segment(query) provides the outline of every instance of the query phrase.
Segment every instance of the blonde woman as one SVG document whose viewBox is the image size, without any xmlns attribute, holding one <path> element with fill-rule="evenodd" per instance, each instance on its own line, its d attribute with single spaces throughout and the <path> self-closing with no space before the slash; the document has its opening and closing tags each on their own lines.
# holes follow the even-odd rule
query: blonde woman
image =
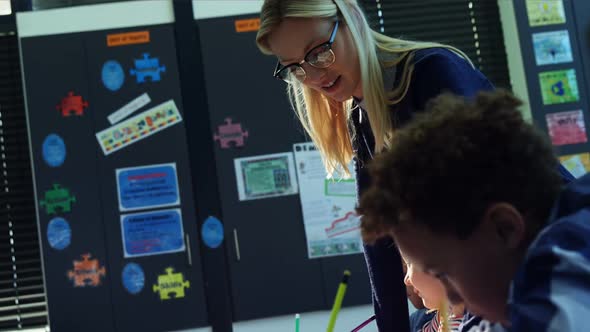
<svg viewBox="0 0 590 332">
<path fill-rule="evenodd" d="M 411 120 L 414 113 L 423 109 L 426 102 L 444 91 L 472 97 L 480 90 L 492 89 L 490 82 L 478 71 L 461 51 L 450 46 L 427 42 L 414 42 L 391 38 L 371 30 L 356 0 L 266 0 L 261 10 L 261 25 L 256 40 L 261 52 L 279 58 L 273 75 L 287 82 L 287 91 L 300 121 L 320 151 L 328 173 L 347 172 L 347 164 L 354 158 L 359 196 L 369 184 L 366 166 L 375 154 L 385 150 L 395 137 L 395 130 Z M 408 331 L 408 314 L 401 260 L 390 239 L 385 238 L 372 245 L 365 246 L 365 255 L 373 289 L 373 299 L 379 331 Z"/>
</svg>

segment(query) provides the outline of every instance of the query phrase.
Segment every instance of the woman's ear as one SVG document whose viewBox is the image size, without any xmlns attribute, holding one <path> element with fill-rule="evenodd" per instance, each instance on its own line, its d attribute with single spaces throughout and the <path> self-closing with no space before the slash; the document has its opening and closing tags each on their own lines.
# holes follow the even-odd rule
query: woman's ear
<svg viewBox="0 0 590 332">
<path fill-rule="evenodd" d="M 520 213 L 513 205 L 506 203 L 495 203 L 488 208 L 484 216 L 483 222 L 488 226 L 486 228 L 492 237 L 501 245 L 508 249 L 516 249 L 520 247 L 525 238 L 526 232 L 526 226 L 524 218 Z"/>
</svg>

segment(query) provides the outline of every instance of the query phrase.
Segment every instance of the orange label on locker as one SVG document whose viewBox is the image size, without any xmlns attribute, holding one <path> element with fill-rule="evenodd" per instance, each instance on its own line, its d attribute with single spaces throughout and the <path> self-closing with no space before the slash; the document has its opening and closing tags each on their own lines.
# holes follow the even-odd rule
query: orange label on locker
<svg viewBox="0 0 590 332">
<path fill-rule="evenodd" d="M 111 34 L 107 35 L 107 46 L 109 47 L 126 45 L 135 44 L 150 43 L 150 36 L 149 31 L 136 31 L 138 32 L 121 33 L 115 34 Z"/>
<path fill-rule="evenodd" d="M 256 18 L 252 19 L 248 19 L 236 20 L 235 22 L 235 26 L 236 32 L 245 32 L 256 31 L 259 29 L 260 25 L 260 20 L 259 18 Z"/>
</svg>

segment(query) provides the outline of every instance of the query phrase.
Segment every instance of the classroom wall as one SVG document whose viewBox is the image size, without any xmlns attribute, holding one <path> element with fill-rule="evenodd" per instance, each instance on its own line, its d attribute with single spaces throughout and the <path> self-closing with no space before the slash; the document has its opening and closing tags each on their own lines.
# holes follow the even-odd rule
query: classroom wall
<svg viewBox="0 0 590 332">
<path fill-rule="evenodd" d="M 101 4 L 44 10 L 24 13 L 19 13 L 17 17 L 19 36 L 23 38 L 49 36 L 55 35 L 127 28 L 138 26 L 164 24 L 175 22 L 171 0 L 146 1 L 136 0 L 137 1 Z M 225 1 L 221 4 L 216 1 L 200 1 L 194 1 L 194 18 L 199 19 L 204 19 L 247 14 L 256 14 L 262 4 L 262 1 Z M 292 317 L 277 317 L 267 319 L 237 323 L 233 326 L 235 331 L 275 331 L 278 326 L 288 326 L 292 324 Z M 368 317 L 371 313 L 371 307 L 366 305 L 356 308 L 347 308 L 346 315 L 339 323 L 344 330 L 349 326 Z M 328 311 L 319 312 L 306 314 L 304 326 L 311 330 L 319 330 L 324 328 L 329 315 Z M 191 332 L 204 332 L 210 329 L 191 330 Z M 370 292 L 364 292 L 368 298 Z"/>
<path fill-rule="evenodd" d="M 138 0 L 134 1 L 92 5 L 18 13 L 16 17 L 17 21 L 18 33 L 21 38 L 59 34 L 102 30 L 132 27 L 146 25 L 153 25 L 170 23 L 174 22 L 174 14 L 171 0 Z"/>
<path fill-rule="evenodd" d="M 20 37 L 39 36 L 73 32 L 90 31 L 137 26 L 148 24 L 159 24 L 170 23 L 174 21 L 174 16 L 171 0 L 137 0 L 123 3 L 81 6 L 64 10 L 48 10 L 31 13 L 24 13 L 17 16 Z M 514 15 L 514 10 L 509 0 L 497 0 L 500 7 L 510 73 L 512 83 L 515 93 L 526 101 L 528 100 L 527 86 L 522 67 L 522 59 Z M 197 20 L 220 17 L 258 13 L 263 0 L 193 0 L 193 16 Z M 278 317 L 255 321 L 235 323 L 234 328 L 236 332 L 257 331 L 276 331 L 277 326 L 286 326 L 292 318 L 286 317 Z M 357 308 L 349 308 L 351 317 L 359 318 L 370 312 L 370 307 L 365 306 Z M 89 21 L 83 18 L 91 14 L 96 17 L 107 18 Z M 318 312 L 319 317 L 327 316 L 328 312 Z M 127 15 L 131 11 L 135 15 Z M 322 317 L 317 320 L 322 322 Z"/>
<path fill-rule="evenodd" d="M 140 1 L 73 7 L 21 13 L 17 13 L 17 25 L 21 46 L 25 86 L 30 99 L 28 99 L 29 126 L 33 155 L 38 151 L 35 136 L 43 125 L 33 125 L 41 113 L 54 114 L 50 112 L 43 112 L 44 108 L 34 104 L 41 98 L 36 98 L 40 93 L 44 94 L 56 86 L 67 83 L 83 89 L 87 86 L 94 86 L 99 80 L 87 78 L 74 82 L 70 77 L 72 73 L 77 73 L 85 77 L 91 77 L 95 71 L 84 69 L 91 68 L 99 68 L 100 66 L 87 65 L 92 61 L 87 59 L 93 57 L 102 56 L 99 50 L 93 48 L 94 44 L 105 47 L 104 30 L 110 31 L 129 28 L 132 30 L 136 27 L 150 27 L 153 47 L 163 56 L 167 53 L 167 58 L 166 83 L 150 88 L 128 85 L 128 92 L 136 97 L 135 90 L 139 89 L 143 92 L 148 92 L 155 103 L 158 98 L 158 93 L 166 93 L 165 98 L 173 98 L 182 109 L 178 86 L 172 86 L 178 83 L 176 66 L 175 62 L 176 58 L 174 51 L 174 39 L 171 33 L 174 20 L 171 0 L 160 1 Z M 119 300 L 115 300 L 99 310 L 93 311 L 90 304 L 81 305 L 86 301 L 96 304 L 92 297 L 87 295 L 90 288 L 85 288 L 81 291 L 70 286 L 60 292 L 58 288 L 63 284 L 63 273 L 55 263 L 60 259 L 71 253 L 66 250 L 58 253 L 47 246 L 44 240 L 46 232 L 40 231 L 44 252 L 44 266 L 46 289 L 48 300 L 51 326 L 64 326 L 64 321 L 72 321 L 71 326 L 79 326 L 80 315 L 70 316 L 69 312 L 76 311 L 69 305 L 74 305 L 76 309 L 83 310 L 100 321 L 105 321 L 106 326 L 118 314 L 128 315 L 127 311 L 147 315 L 140 320 L 132 320 L 137 325 L 149 321 L 149 318 L 156 319 L 165 327 L 139 328 L 143 330 L 168 330 L 182 328 L 187 326 L 203 326 L 206 321 L 205 309 L 201 313 L 197 309 L 204 307 L 204 300 L 202 296 L 203 282 L 201 278 L 200 255 L 196 246 L 191 248 L 188 244 L 186 252 L 190 253 L 188 261 L 182 256 L 182 262 L 176 261 L 179 255 L 153 256 L 144 261 L 144 268 L 147 272 L 147 265 L 156 263 L 160 259 L 165 260 L 165 266 L 173 265 L 178 268 L 194 265 L 194 271 L 198 280 L 191 280 L 191 285 L 193 292 L 176 301 L 176 305 L 193 297 L 191 294 L 201 293 L 198 305 L 186 302 L 182 310 L 173 309 L 174 303 L 165 303 L 166 309 L 162 309 L 161 299 L 152 299 L 151 303 L 157 303 L 160 307 L 156 314 L 141 309 L 139 305 L 128 305 Z M 103 89 L 91 89 L 86 95 L 91 101 L 92 111 L 84 118 L 91 122 L 100 114 L 115 107 L 105 107 L 104 102 L 109 101 L 127 101 L 131 99 L 121 93 L 104 98 L 92 98 L 92 91 L 103 91 Z M 109 261 L 107 265 L 107 276 L 103 281 L 102 287 L 93 288 L 94 293 L 110 294 L 115 299 L 116 288 L 120 282 L 121 277 L 117 262 Z M 192 198 L 182 199 L 182 208 L 186 207 L 187 211 L 182 212 L 184 220 L 191 226 L 184 229 L 187 235 L 194 237 L 198 236 L 197 225 L 194 219 L 194 202 Z M 176 321 L 169 321 L 158 318 L 161 314 L 170 309 L 186 318 L 197 317 L 202 320 L 200 325 L 191 323 L 174 326 Z M 72 230 L 76 224 L 88 230 L 93 226 L 100 227 L 101 223 L 93 220 L 90 216 L 99 217 L 100 213 L 89 212 L 85 209 L 80 209 L 80 213 L 88 213 L 88 218 L 82 217 L 72 218 Z M 49 77 L 60 77 L 51 84 L 38 84 L 46 73 L 65 65 L 71 65 L 70 71 L 62 69 L 61 75 L 45 75 Z M 186 163 L 181 167 L 183 157 L 166 155 L 172 148 L 164 149 L 160 148 L 161 153 L 154 158 L 162 158 L 175 161 L 179 167 L 187 170 Z M 94 151 L 96 147 L 96 142 L 83 148 L 73 148 L 67 153 L 74 152 L 68 158 L 72 159 L 83 151 Z M 105 237 L 106 247 L 112 244 L 112 240 L 119 241 L 120 233 L 116 230 L 111 229 Z M 144 156 L 149 154 L 141 153 L 142 149 L 138 145 L 125 153 L 112 156 L 108 159 L 111 163 L 132 152 L 139 152 Z M 32 59 L 42 53 L 52 49 L 52 44 L 62 46 L 63 53 L 50 53 L 40 58 Z M 113 173 L 108 166 L 100 169 L 109 172 L 100 184 L 112 183 Z M 109 250 L 110 256 L 104 255 L 110 259 L 122 259 L 121 250 Z M 186 140 L 181 137 L 174 137 L 175 146 L 184 145 Z M 75 202 L 90 201 L 90 199 L 84 200 L 80 187 Z M 85 231 L 79 228 L 73 238 L 82 239 Z M 147 283 L 142 295 L 152 295 L 151 286 Z M 112 55 L 131 59 L 137 55 L 129 57 L 120 54 L 122 49 L 117 49 Z M 137 163 L 144 164 L 140 157 L 123 162 L 133 164 Z M 72 248 L 79 244 L 86 246 L 90 241 L 72 241 Z M 53 130 L 60 130 L 63 134 L 67 130 L 53 125 L 44 127 Z M 194 329 L 190 332 L 206 332 L 212 330 L 208 327 Z M 67 302 L 69 295 L 75 293 L 79 301 Z M 112 225 L 118 219 L 111 216 L 103 218 Z M 99 234 L 89 234 L 99 242 L 103 237 Z M 44 66 L 49 59 L 55 59 L 54 65 Z M 67 331 L 79 330 L 78 328 L 56 328 L 60 330 Z M 184 128 L 177 126 L 172 130 L 168 130 L 167 134 L 171 133 Z M 69 148 L 73 147 L 74 143 L 82 140 L 69 140 Z M 132 47 L 125 47 L 127 51 L 134 52 L 139 49 Z M 83 330 L 93 331 L 99 327 L 89 326 Z M 40 48 L 41 52 L 30 51 L 32 46 Z M 68 176 L 81 173 L 76 170 L 68 172 Z M 185 194 L 193 191 L 183 185 Z M 184 176 L 184 183 L 190 183 L 189 176 Z M 36 197 L 43 190 L 41 185 L 37 190 Z M 90 250 L 99 250 L 100 245 L 95 245 Z M 132 330 L 118 325 L 118 330 Z M 83 130 L 85 136 L 93 131 Z M 159 33 L 166 29 L 166 37 Z M 106 206 L 104 197 L 99 201 Z M 80 126 L 71 126 L 66 129 L 78 128 Z M 153 139 L 149 145 L 155 148 Z M 186 149 L 180 152 L 186 157 Z M 42 166 L 43 162 L 36 162 L 37 166 Z M 92 163 L 94 158 L 85 158 Z M 78 64 L 82 64 L 84 68 L 80 70 Z M 65 48 L 71 51 L 75 48 L 76 52 L 68 52 Z M 106 314 L 113 312 L 113 318 Z M 112 189 L 103 192 L 113 193 Z M 197 243 L 196 240 L 184 243 Z M 90 190 L 97 193 L 102 190 Z M 40 229 L 45 229 L 42 222 Z M 84 226 L 81 221 L 89 223 Z M 102 331 L 111 330 L 105 327 Z M 41 175 L 37 181 L 43 180 Z M 30 112 L 36 112 L 32 117 Z M 164 135 L 157 139 L 164 139 Z M 36 174 L 40 170 L 36 167 Z M 133 297 L 134 301 L 140 297 Z M 84 55 L 85 50 L 89 52 Z M 145 301 L 141 303 L 150 303 Z"/>
<path fill-rule="evenodd" d="M 226 0 L 222 1 L 214 0 L 192 0 L 193 4 L 193 15 L 196 20 L 219 17 L 241 15 L 246 14 L 259 13 L 263 2 L 262 0 Z"/>
<path fill-rule="evenodd" d="M 285 85 L 273 78 L 271 74 L 276 63 L 274 57 L 262 56 L 254 43 L 256 31 L 236 31 L 236 21 L 254 19 L 259 14 L 251 13 L 243 15 L 210 18 L 197 20 L 211 127 L 214 128 L 229 116 L 242 124 L 249 132 L 246 145 L 233 149 L 222 149 L 215 143 L 215 160 L 223 222 L 230 241 L 226 241 L 234 320 L 243 321 L 267 317 L 330 309 L 343 269 L 349 269 L 353 274 L 342 306 L 366 305 L 370 303 L 370 288 L 365 261 L 361 253 L 312 259 L 307 258 L 314 253 L 308 247 L 302 224 L 302 201 L 309 200 L 302 191 L 297 195 L 291 195 L 246 201 L 237 199 L 235 159 L 293 151 L 293 145 L 306 140 L 289 104 L 284 91 Z M 253 103 L 249 102 L 263 90 L 266 97 Z M 348 211 L 352 204 L 342 205 L 343 211 Z M 286 285 L 306 285 L 303 287 L 286 287 Z M 227 98 L 228 87 L 233 98 Z"/>
</svg>

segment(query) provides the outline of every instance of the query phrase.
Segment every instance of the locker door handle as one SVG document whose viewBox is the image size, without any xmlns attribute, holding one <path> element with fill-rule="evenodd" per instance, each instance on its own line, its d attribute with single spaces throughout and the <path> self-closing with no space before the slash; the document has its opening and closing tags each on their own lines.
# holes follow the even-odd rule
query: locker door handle
<svg viewBox="0 0 590 332">
<path fill-rule="evenodd" d="M 234 228 L 233 230 L 234 240 L 236 255 L 236 259 L 239 263 L 240 259 L 240 251 L 239 242 L 238 238 L 237 229 Z"/>
<path fill-rule="evenodd" d="M 190 238 L 188 234 L 185 234 L 185 239 L 187 254 L 187 260 L 188 266 L 192 266 L 192 254 L 191 249 Z"/>
</svg>

